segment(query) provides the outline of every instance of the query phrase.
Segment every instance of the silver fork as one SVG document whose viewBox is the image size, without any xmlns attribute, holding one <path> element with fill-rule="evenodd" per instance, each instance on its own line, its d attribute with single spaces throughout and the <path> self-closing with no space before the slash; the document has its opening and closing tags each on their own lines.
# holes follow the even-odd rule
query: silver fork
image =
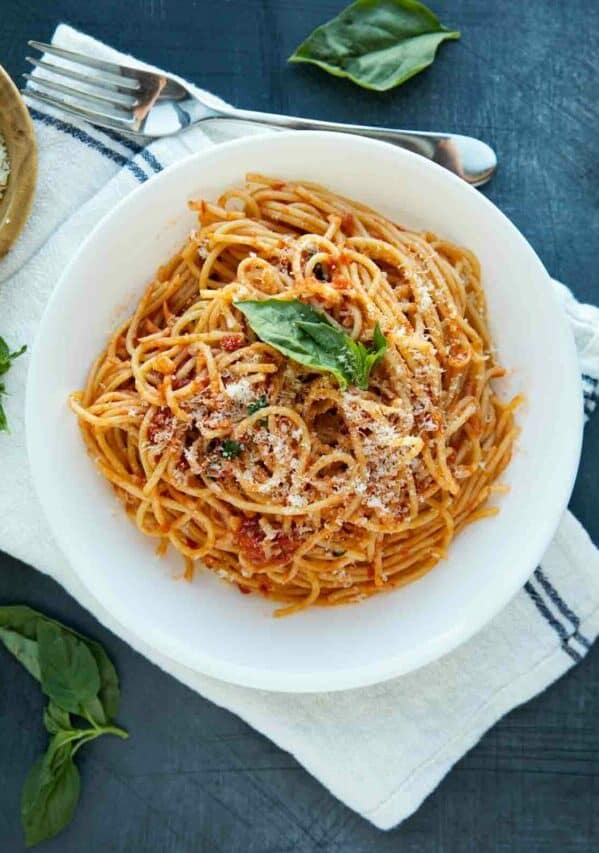
<svg viewBox="0 0 599 853">
<path fill-rule="evenodd" d="M 216 119 L 240 120 L 279 128 L 324 130 L 361 135 L 394 144 L 414 152 L 442 165 L 474 186 L 480 186 L 491 178 L 497 167 L 496 153 L 485 143 L 475 138 L 457 134 L 390 129 L 317 120 L 239 109 L 203 97 L 169 76 L 107 61 L 36 41 L 28 41 L 30 47 L 69 63 L 57 64 L 46 59 L 27 57 L 27 61 L 52 76 L 24 74 L 28 84 L 24 92 L 28 98 L 46 104 L 94 124 L 146 139 L 171 135 L 199 122 Z"/>
</svg>

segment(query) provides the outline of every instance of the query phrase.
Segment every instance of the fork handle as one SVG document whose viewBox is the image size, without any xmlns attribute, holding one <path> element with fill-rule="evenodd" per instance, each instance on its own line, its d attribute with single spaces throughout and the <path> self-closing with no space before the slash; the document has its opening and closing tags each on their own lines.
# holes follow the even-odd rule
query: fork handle
<svg viewBox="0 0 599 853">
<path fill-rule="evenodd" d="M 491 178 L 497 167 L 497 158 L 492 148 L 482 141 L 475 138 L 457 134 L 393 129 L 370 126 L 347 124 L 231 108 L 221 113 L 219 117 L 235 119 L 281 128 L 301 130 L 305 129 L 333 131 L 361 135 L 396 145 L 421 155 L 443 166 L 456 174 L 473 186 L 479 186 L 485 183 Z"/>
</svg>

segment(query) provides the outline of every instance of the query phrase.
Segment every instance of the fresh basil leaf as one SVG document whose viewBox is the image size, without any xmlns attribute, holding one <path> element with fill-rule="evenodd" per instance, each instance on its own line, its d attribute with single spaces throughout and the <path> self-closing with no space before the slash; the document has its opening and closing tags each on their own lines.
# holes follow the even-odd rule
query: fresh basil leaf
<svg viewBox="0 0 599 853">
<path fill-rule="evenodd" d="M 335 327 L 329 324 L 326 318 L 319 316 L 316 321 L 308 322 L 300 319 L 296 321 L 299 329 L 306 333 L 324 352 L 334 354 L 345 349 L 347 335 Z"/>
<path fill-rule="evenodd" d="M 357 385 L 364 390 L 368 388 L 370 374 L 373 368 L 384 356 L 387 350 L 387 342 L 382 332 L 378 323 L 375 327 L 372 346 L 368 349 L 360 342 L 355 343 L 356 348 L 357 376 Z"/>
<path fill-rule="evenodd" d="M 8 428 L 8 424 L 5 412 L 0 399 L 0 427 L 0 432 L 9 432 Z M 4 384 L 0 383 L 0 398 L 5 393 L 4 388 Z"/>
<path fill-rule="evenodd" d="M 402 83 L 432 64 L 438 47 L 444 40 L 460 38 L 460 33 L 444 27 L 433 12 L 417 0 L 356 0 L 336 17 L 314 30 L 290 58 L 290 62 L 309 62 L 336 76 L 348 78 L 359 86 L 378 91 L 385 91 Z"/>
<path fill-rule="evenodd" d="M 57 736 L 51 742 L 45 755 L 34 764 L 29 773 L 24 784 L 21 800 L 21 818 L 27 846 L 31 847 L 58 834 L 70 823 L 80 795 L 80 777 L 72 757 L 72 746 L 70 742 L 65 743 L 63 739 L 56 741 Z"/>
<path fill-rule="evenodd" d="M 44 711 L 44 725 L 52 736 L 46 753 L 32 768 L 23 787 L 21 814 L 27 845 L 31 846 L 57 834 L 70 822 L 79 797 L 80 779 L 72 758 L 79 746 L 106 734 L 127 738 L 127 732 L 114 725 L 107 725 L 118 711 L 119 693 L 118 677 L 113 665 L 101 646 L 29 607 L 18 606 L 0 606 L 0 639 L 6 647 L 41 684 L 50 701 Z M 73 728 L 70 711 L 78 715 L 87 717 L 93 724 L 92 728 Z M 6 352 L 0 344 L 0 356 Z"/>
<path fill-rule="evenodd" d="M 103 725 L 108 721 L 102 704 L 98 696 L 96 696 L 81 706 L 81 711 L 84 717 L 97 725 Z"/>
<path fill-rule="evenodd" d="M 252 300 L 232 303 L 246 316 L 250 326 L 259 338 L 290 358 L 315 370 L 333 373 L 342 389 L 346 388 L 348 383 L 337 354 L 345 353 L 344 340 L 347 336 L 335 329 L 326 317 L 311 306 L 298 300 L 286 300 L 268 299 L 266 300 Z M 321 325 L 332 331 L 330 335 L 324 330 L 320 338 L 316 327 Z M 335 349 L 334 339 L 338 344 Z"/>
<path fill-rule="evenodd" d="M 33 640 L 37 640 L 37 630 L 40 620 L 48 618 L 29 607 L 22 605 L 6 605 L 0 607 L 0 626 L 14 631 L 29 639 Z"/>
<path fill-rule="evenodd" d="M 19 350 L 11 353 L 9 348 L 5 340 L 0 335 L 0 365 L 2 365 L 13 360 L 23 354 L 27 349 L 26 345 L 22 346 Z"/>
<path fill-rule="evenodd" d="M 96 697 L 100 688 L 100 676 L 95 660 L 85 643 L 69 632 L 54 624 L 43 621 L 38 627 L 39 659 L 43 692 L 60 707 L 72 713 L 81 713 L 81 708 Z"/>
<path fill-rule="evenodd" d="M 95 660 L 100 676 L 100 688 L 98 696 L 104 710 L 105 720 L 93 718 L 98 722 L 109 722 L 115 719 L 118 713 L 120 694 L 119 679 L 115 668 L 107 654 L 100 644 L 76 634 L 85 642 Z"/>
<path fill-rule="evenodd" d="M 29 639 L 18 632 L 6 628 L 0 627 L 0 639 L 5 646 L 24 667 L 37 681 L 41 680 L 38 652 L 38 644 L 36 640 Z"/>
<path fill-rule="evenodd" d="M 21 349 L 11 353 L 4 339 L 0 336 L 0 376 L 6 373 L 9 369 L 13 360 L 18 357 L 26 351 L 26 346 L 21 347 Z M 0 432 L 9 432 L 6 414 L 0 400 Z M 6 393 L 5 387 L 4 383 L 0 383 L 0 397 Z"/>
<path fill-rule="evenodd" d="M 34 678 L 41 680 L 39 665 L 39 648 L 37 642 L 37 629 L 40 615 L 27 606 L 14 605 L 12 606 L 0 606 L 0 638 L 8 650 L 12 653 Z M 20 636 L 22 643 L 17 642 Z"/>
<path fill-rule="evenodd" d="M 50 699 L 47 706 L 44 710 L 44 724 L 47 731 L 51 734 L 56 734 L 62 731 L 67 731 L 72 729 L 70 714 L 62 709 Z"/>
<path fill-rule="evenodd" d="M 87 647 L 95 660 L 100 676 L 100 689 L 98 693 L 98 698 L 105 714 L 100 715 L 97 707 L 91 715 L 96 722 L 102 724 L 113 720 L 117 717 L 120 698 L 119 679 L 115 668 L 110 659 L 100 644 L 57 622 L 27 606 L 21 605 L 0 606 L 0 628 L 7 628 L 31 640 L 37 640 L 38 626 L 43 623 L 54 625 L 82 641 Z"/>
<path fill-rule="evenodd" d="M 316 370 L 332 373 L 343 391 L 349 384 L 355 384 L 362 388 L 367 388 L 371 370 L 385 355 L 387 343 L 377 323 L 374 335 L 373 349 L 367 349 L 362 343 L 353 341 L 351 337 L 331 323 L 329 319 L 310 305 L 297 300 L 266 300 L 233 302 L 234 306 L 244 314 L 250 326 L 258 337 L 288 357 Z"/>
<path fill-rule="evenodd" d="M 314 323 L 298 320 L 297 327 L 313 341 L 320 350 L 319 360 L 324 368 L 327 362 L 330 366 L 325 368 L 334 373 L 341 388 L 346 388 L 348 384 L 352 382 L 355 376 L 356 367 L 351 338 L 331 325 L 321 322 Z"/>
<path fill-rule="evenodd" d="M 11 353 L 9 357 L 12 362 L 14 360 L 26 352 L 28 346 L 24 345 L 20 348 L 20 349 Z"/>
</svg>

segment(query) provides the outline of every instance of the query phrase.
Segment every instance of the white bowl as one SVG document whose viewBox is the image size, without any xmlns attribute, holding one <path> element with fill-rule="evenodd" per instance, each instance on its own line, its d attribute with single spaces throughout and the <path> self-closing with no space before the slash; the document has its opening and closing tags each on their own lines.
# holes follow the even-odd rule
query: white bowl
<svg viewBox="0 0 599 853">
<path fill-rule="evenodd" d="M 247 686 L 280 691 L 330 691 L 374 683 L 412 670 L 450 651 L 485 625 L 515 594 L 541 559 L 570 496 L 580 452 L 582 417 L 580 381 L 573 340 L 545 269 L 518 230 L 482 195 L 444 169 L 406 151 L 363 138 L 316 132 L 288 132 L 227 143 L 177 163 L 131 193 L 99 223 L 70 262 L 48 305 L 33 351 L 27 394 L 28 448 L 35 482 L 54 534 L 80 579 L 114 618 L 157 650 L 192 669 Z M 158 561 L 153 542 L 138 532 L 88 458 L 66 398 L 70 392 L 83 386 L 89 367 L 118 321 L 130 311 L 156 270 L 182 242 L 196 222 L 186 205 L 188 198 L 214 198 L 226 188 L 243 180 L 246 170 L 319 182 L 410 226 L 432 230 L 475 251 L 482 264 L 491 325 L 502 363 L 511 370 L 504 392 L 523 391 L 527 404 L 517 413 L 522 432 L 514 458 L 504 478 L 512 490 L 500 499 L 501 513 L 465 529 L 451 546 L 448 558 L 416 583 L 353 606 L 311 609 L 284 620 L 271 618 L 273 604 L 259 597 L 243 595 L 208 571 L 189 584 L 170 577 L 180 566 L 177 554 Z"/>
</svg>

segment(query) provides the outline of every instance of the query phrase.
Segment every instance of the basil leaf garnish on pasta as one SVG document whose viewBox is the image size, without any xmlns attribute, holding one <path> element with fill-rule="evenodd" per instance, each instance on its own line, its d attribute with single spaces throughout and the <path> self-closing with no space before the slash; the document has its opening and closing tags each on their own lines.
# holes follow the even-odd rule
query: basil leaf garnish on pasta
<svg viewBox="0 0 599 853">
<path fill-rule="evenodd" d="M 336 17 L 315 29 L 290 57 L 290 62 L 309 62 L 336 76 L 347 78 L 361 87 L 378 91 L 385 91 L 399 85 L 432 64 L 438 47 L 444 40 L 460 38 L 460 33 L 444 27 L 433 12 L 417 0 L 356 0 Z"/>
<path fill-rule="evenodd" d="M 244 314 L 250 327 L 260 339 L 293 360 L 318 371 L 332 373 L 343 391 L 351 384 L 366 390 L 372 369 L 385 355 L 387 343 L 377 322 L 373 342 L 368 348 L 363 343 L 354 341 L 350 336 L 331 322 L 327 316 L 310 305 L 299 300 L 266 299 L 262 300 L 234 301 L 233 305 Z"/>
</svg>

